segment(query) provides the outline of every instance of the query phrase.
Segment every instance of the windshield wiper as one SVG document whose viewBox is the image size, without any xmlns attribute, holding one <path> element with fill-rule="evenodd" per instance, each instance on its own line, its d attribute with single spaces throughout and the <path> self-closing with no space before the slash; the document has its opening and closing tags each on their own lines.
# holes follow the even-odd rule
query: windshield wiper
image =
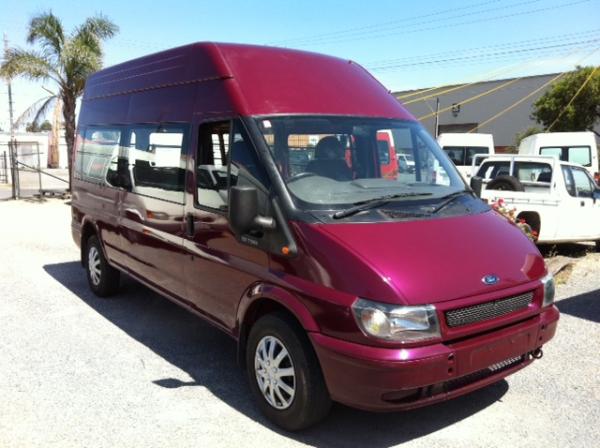
<svg viewBox="0 0 600 448">
<path fill-rule="evenodd" d="M 457 198 L 465 194 L 471 195 L 472 193 L 469 191 L 465 190 L 461 190 L 442 197 L 443 201 L 434 207 L 429 213 L 434 214 L 438 212 L 447 206 L 451 203 Z"/>
<path fill-rule="evenodd" d="M 426 196 L 431 196 L 433 193 L 417 192 L 412 192 L 408 193 L 402 193 L 386 195 L 355 203 L 354 206 L 344 210 L 339 211 L 333 214 L 333 219 L 340 219 L 351 216 L 365 210 L 380 206 L 392 200 L 400 198 L 404 198 Z"/>
</svg>

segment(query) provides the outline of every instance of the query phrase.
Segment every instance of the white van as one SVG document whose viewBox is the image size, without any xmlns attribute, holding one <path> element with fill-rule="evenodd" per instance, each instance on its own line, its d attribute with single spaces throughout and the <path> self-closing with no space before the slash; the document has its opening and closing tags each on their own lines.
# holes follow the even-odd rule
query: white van
<svg viewBox="0 0 600 448">
<path fill-rule="evenodd" d="M 441 133 L 437 139 L 438 143 L 447 154 L 458 169 L 464 179 L 468 181 L 471 176 L 473 157 L 477 154 L 484 154 L 491 155 L 495 154 L 493 137 L 491 134 L 471 133 Z"/>
<path fill-rule="evenodd" d="M 595 135 L 591 132 L 554 132 L 552 133 L 540 133 L 532 135 L 523 139 L 520 144 L 518 149 L 518 153 L 524 155 L 535 155 L 554 156 L 560 159 L 559 160 L 583 165 L 598 182 L 598 156 Z"/>
</svg>

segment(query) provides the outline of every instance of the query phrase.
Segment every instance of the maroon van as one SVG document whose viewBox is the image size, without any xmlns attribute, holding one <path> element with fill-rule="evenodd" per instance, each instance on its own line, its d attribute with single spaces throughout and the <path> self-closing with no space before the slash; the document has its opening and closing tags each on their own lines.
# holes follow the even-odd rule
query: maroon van
<svg viewBox="0 0 600 448">
<path fill-rule="evenodd" d="M 122 271 L 212 323 L 237 341 L 239 357 L 261 410 L 277 424 L 289 430 L 303 429 L 327 416 L 332 400 L 362 409 L 380 411 L 410 409 L 452 398 L 491 384 L 524 367 L 542 355 L 542 346 L 554 336 L 559 314 L 553 303 L 554 284 L 536 247 L 518 229 L 476 197 L 429 134 L 374 77 L 353 61 L 293 50 L 230 44 L 197 43 L 133 60 L 95 73 L 87 82 L 79 119 L 74 165 L 72 229 L 92 291 L 102 298 L 116 292 Z M 393 136 L 395 150 L 414 157 L 415 169 L 385 177 L 377 136 L 382 133 Z"/>
</svg>

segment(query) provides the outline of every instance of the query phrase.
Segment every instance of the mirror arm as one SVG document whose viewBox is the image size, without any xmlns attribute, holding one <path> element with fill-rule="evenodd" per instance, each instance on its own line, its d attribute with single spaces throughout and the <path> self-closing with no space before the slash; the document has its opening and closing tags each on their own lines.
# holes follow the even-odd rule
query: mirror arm
<svg viewBox="0 0 600 448">
<path fill-rule="evenodd" d="M 255 225 L 261 228 L 267 229 L 271 230 L 276 228 L 276 220 L 271 217 L 267 217 L 259 215 L 255 217 L 254 222 Z"/>
</svg>

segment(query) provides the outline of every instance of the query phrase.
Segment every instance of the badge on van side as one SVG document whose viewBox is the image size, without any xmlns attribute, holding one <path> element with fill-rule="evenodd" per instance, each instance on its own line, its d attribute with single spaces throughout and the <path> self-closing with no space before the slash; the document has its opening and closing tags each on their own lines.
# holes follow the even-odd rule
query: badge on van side
<svg viewBox="0 0 600 448">
<path fill-rule="evenodd" d="M 500 279 L 499 278 L 498 276 L 491 274 L 483 277 L 481 280 L 484 284 L 489 285 L 494 285 L 498 283 Z"/>
</svg>

